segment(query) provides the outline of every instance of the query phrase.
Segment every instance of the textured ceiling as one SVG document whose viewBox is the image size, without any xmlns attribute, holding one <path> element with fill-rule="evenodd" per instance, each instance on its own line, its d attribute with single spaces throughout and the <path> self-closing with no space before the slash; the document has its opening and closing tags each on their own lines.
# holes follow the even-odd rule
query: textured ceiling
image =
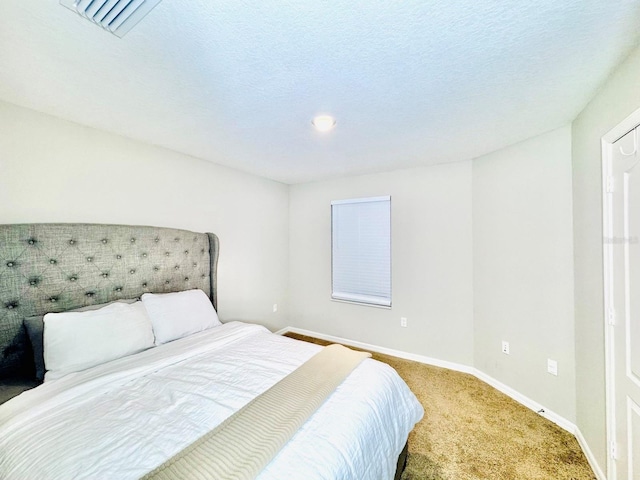
<svg viewBox="0 0 640 480">
<path fill-rule="evenodd" d="M 101 30 L 52 0 L 0 0 L 0 99 L 287 183 L 295 183 L 346 175 L 469 159 L 571 122 L 603 82 L 639 41 L 640 0 L 480 0 L 380 0 L 259 0 L 164 0 L 122 40 Z M 310 122 L 314 115 L 328 111 L 337 117 L 337 128 L 327 135 L 314 132 Z"/>
</svg>

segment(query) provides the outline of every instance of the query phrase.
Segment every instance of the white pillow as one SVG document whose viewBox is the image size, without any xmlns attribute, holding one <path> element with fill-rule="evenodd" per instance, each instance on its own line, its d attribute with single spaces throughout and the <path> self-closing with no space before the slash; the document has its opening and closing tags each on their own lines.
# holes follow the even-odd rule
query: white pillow
<svg viewBox="0 0 640 480">
<path fill-rule="evenodd" d="M 44 316 L 44 359 L 46 371 L 45 381 L 56 379 L 69 373 L 83 370 L 118 358 L 136 353 L 154 346 L 154 338 L 151 322 L 141 301 L 131 304 L 117 302 L 94 311 L 78 312 L 49 313 Z"/>
<path fill-rule="evenodd" d="M 209 298 L 202 290 L 196 289 L 186 291 L 163 294 L 154 294 L 146 293 L 142 295 L 142 301 L 151 320 L 156 340 L 156 344 L 160 344 L 184 337 L 188 335 L 221 325 L 216 312 Z"/>
</svg>

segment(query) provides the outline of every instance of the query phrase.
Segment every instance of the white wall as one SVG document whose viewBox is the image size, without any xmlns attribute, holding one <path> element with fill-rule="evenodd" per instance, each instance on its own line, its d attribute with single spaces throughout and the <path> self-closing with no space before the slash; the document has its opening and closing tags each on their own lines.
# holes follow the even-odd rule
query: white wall
<svg viewBox="0 0 640 480">
<path fill-rule="evenodd" d="M 287 324 L 288 260 L 288 186 L 219 166 L 181 154 L 75 124 L 19 107 L 0 102 L 0 223 L 64 222 L 112 223 L 154 225 L 214 232 L 220 237 L 221 253 L 219 263 L 219 309 L 222 320 L 238 319 L 259 322 L 277 330 Z M 278 313 L 272 313 L 273 302 L 281 304 Z"/>
<path fill-rule="evenodd" d="M 567 126 L 474 160 L 473 165 L 473 259 L 475 367 L 575 423 L 575 388 L 571 169 L 571 128 Z M 558 377 L 547 374 L 547 357 L 558 361 Z M 510 356 L 501 352 L 501 340 L 510 341 Z"/>
<path fill-rule="evenodd" d="M 290 317 L 292 326 L 469 365 L 473 363 L 471 204 L 471 162 L 462 162 L 453 164 L 350 177 L 327 181 L 292 186 L 290 190 Z M 331 301 L 331 217 L 330 204 L 332 200 L 383 195 L 392 195 L 392 309 L 385 309 Z M 408 328 L 400 328 L 400 316 L 408 317 Z"/>
<path fill-rule="evenodd" d="M 290 188 L 290 318 L 292 326 L 471 366 L 499 380 L 572 422 L 576 420 L 574 331 L 571 166 L 571 127 L 565 127 L 471 161 L 297 185 Z M 388 310 L 331 301 L 331 200 L 382 195 L 392 195 L 392 310 Z M 547 357 L 558 361 L 559 375 L 555 377 L 546 372 Z M 502 354 L 500 349 L 502 339 L 511 343 L 511 356 Z M 408 329 L 399 327 L 400 316 L 408 317 Z"/>
<path fill-rule="evenodd" d="M 605 368 L 604 345 L 603 263 L 602 254 L 602 207 L 601 138 L 640 106 L 640 48 L 633 52 L 600 89 L 598 93 L 573 123 L 573 175 L 575 282 L 577 399 L 577 423 L 595 455 L 602 469 L 606 469 Z"/>
</svg>

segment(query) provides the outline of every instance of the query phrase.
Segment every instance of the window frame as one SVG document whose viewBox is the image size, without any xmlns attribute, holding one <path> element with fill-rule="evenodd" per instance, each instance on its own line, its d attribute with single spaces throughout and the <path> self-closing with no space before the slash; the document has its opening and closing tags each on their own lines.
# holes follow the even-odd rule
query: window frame
<svg viewBox="0 0 640 480">
<path fill-rule="evenodd" d="M 331 201 L 331 240 L 330 244 L 331 248 L 331 301 L 378 308 L 388 309 L 392 309 L 392 217 L 392 204 L 390 195 L 385 196 L 365 197 Z M 389 297 L 388 301 L 376 301 L 369 297 L 363 296 L 359 300 L 357 294 L 353 294 L 351 297 L 341 296 L 335 296 L 334 283 L 334 205 L 365 203 L 382 202 L 384 201 L 389 203 L 389 286 Z"/>
</svg>

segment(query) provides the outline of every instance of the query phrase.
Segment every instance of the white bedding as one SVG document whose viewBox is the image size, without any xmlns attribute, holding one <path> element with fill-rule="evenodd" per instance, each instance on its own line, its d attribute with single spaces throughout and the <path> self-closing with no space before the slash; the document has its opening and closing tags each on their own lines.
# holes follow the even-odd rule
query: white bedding
<svg viewBox="0 0 640 480">
<path fill-rule="evenodd" d="M 15 398 L 0 406 L 0 479 L 66 479 L 71 478 L 138 479 L 210 430 L 316 353 L 321 347 L 272 334 L 262 326 L 231 322 L 215 328 L 127 357 L 46 383 Z M 422 416 L 423 409 L 411 391 L 393 369 L 385 364 L 367 358 L 345 381 L 299 431 L 259 476 L 259 480 L 318 479 L 388 480 L 394 476 L 395 462 L 411 429 Z"/>
</svg>

